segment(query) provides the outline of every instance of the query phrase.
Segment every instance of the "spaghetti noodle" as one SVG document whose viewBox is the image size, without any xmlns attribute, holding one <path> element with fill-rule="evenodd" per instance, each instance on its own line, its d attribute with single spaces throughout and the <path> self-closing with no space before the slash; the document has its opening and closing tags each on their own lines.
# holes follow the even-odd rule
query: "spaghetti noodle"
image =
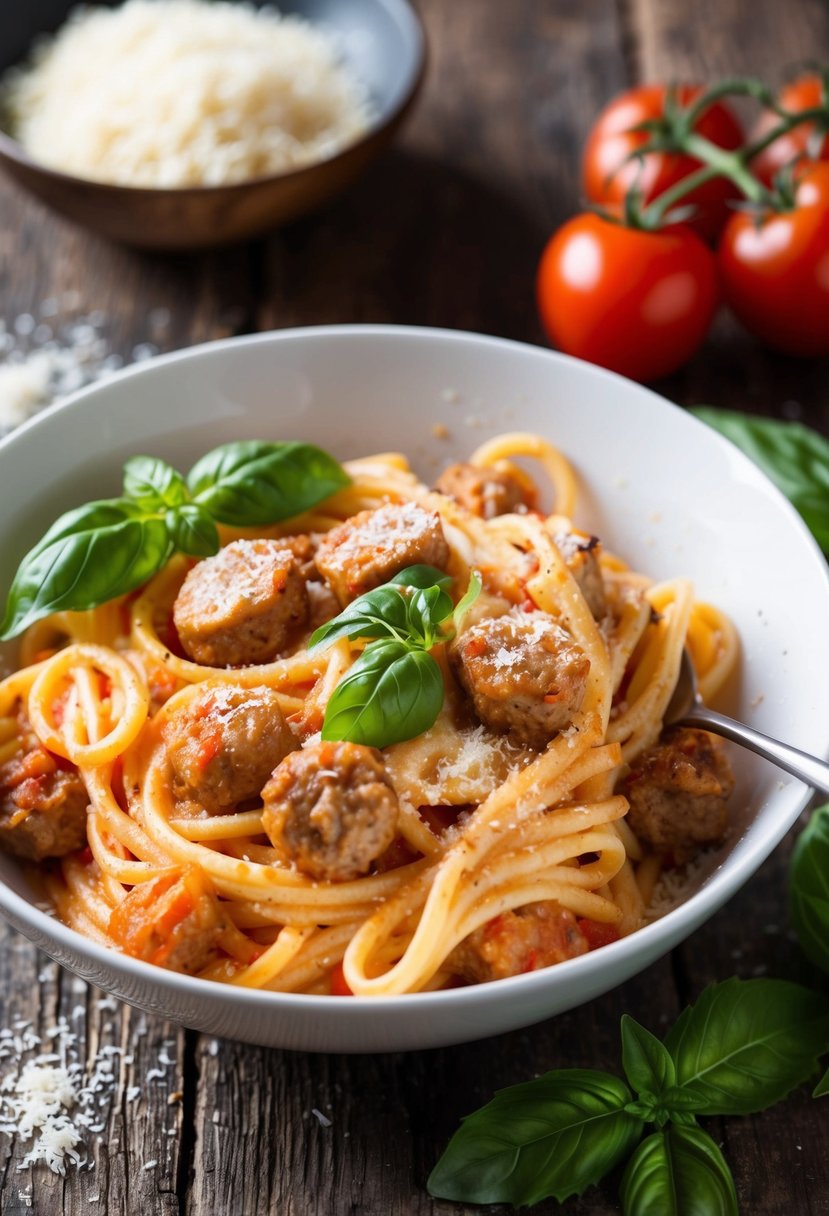
<svg viewBox="0 0 829 1216">
<path fill-rule="evenodd" d="M 737 647 L 733 627 L 717 609 L 694 602 L 691 585 L 680 579 L 655 585 L 607 552 L 597 556 L 605 612 L 598 614 L 563 538 L 574 535 L 576 480 L 564 456 L 537 435 L 508 434 L 479 447 L 469 463 L 519 487 L 522 506 L 487 518 L 419 482 L 402 455 L 383 455 L 346 464 L 352 483 L 303 516 L 254 532 L 259 539 L 328 535 L 345 521 L 386 504 L 414 504 L 438 516 L 448 547 L 447 573 L 461 593 L 476 570 L 485 588 L 473 615 L 479 622 L 518 612 L 554 622 L 586 659 L 583 690 L 565 725 L 541 749 L 473 717 L 441 641 L 434 649 L 448 692 L 434 726 L 412 738 L 383 748 L 382 763 L 399 805 L 393 842 L 366 872 L 340 881 L 320 879 L 290 863 L 264 830 L 261 798 L 210 810 L 174 793 L 168 740 L 170 725 L 197 711 L 206 690 L 268 688 L 304 749 L 315 745 L 328 703 L 365 643 L 342 640 L 309 651 L 308 632 L 270 662 L 231 668 L 206 666 L 183 654 L 170 634 L 171 612 L 191 563 L 177 556 L 137 594 L 83 613 L 57 613 L 30 627 L 21 644 L 21 668 L 0 686 L 0 775 L 27 751 L 21 720 L 56 764 L 78 771 L 89 799 L 85 845 L 37 868 L 59 918 L 86 935 L 155 962 L 242 986 L 320 993 L 336 990 L 368 995 L 416 992 L 479 976 L 463 969 L 463 952 L 517 912 L 550 905 L 580 939 L 572 954 L 640 927 L 664 857 L 637 838 L 625 821 L 628 804 L 619 780 L 658 739 L 685 645 L 690 649 L 705 697 L 714 695 L 734 665 Z M 536 486 L 524 466 L 537 461 L 553 488 L 554 514 L 535 510 Z M 208 951 L 179 950 L 185 935 L 204 932 Z M 222 543 L 251 538 L 251 531 L 222 529 Z M 575 545 L 578 557 L 593 543 Z"/>
</svg>

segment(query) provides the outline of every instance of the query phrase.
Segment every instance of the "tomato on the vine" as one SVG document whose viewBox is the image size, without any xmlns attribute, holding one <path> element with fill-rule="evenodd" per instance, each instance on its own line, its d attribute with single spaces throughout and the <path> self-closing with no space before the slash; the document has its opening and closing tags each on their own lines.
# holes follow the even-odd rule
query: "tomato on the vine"
<svg viewBox="0 0 829 1216">
<path fill-rule="evenodd" d="M 795 355 L 810 356 L 829 354 L 829 161 L 807 164 L 797 176 L 793 205 L 788 209 L 762 213 L 736 212 L 725 227 L 718 251 L 718 263 L 724 299 L 744 325 L 770 346 Z"/>
<path fill-rule="evenodd" d="M 636 185 L 643 193 L 643 201 L 648 203 L 700 167 L 700 162 L 686 155 L 658 151 L 648 152 L 643 158 L 625 159 L 647 142 L 648 133 L 631 129 L 644 122 L 660 118 L 664 115 L 668 89 L 665 84 L 635 87 L 617 96 L 602 111 L 591 129 L 584 151 L 582 170 L 583 189 L 589 201 L 606 206 L 621 206 L 629 189 Z M 695 205 L 696 213 L 688 223 L 707 240 L 716 237 L 728 216 L 728 201 L 740 196 L 733 184 L 724 177 L 717 177 L 693 190 L 681 202 Z M 716 102 L 704 111 L 694 126 L 695 132 L 722 148 L 733 151 L 743 143 L 743 132 L 737 119 L 725 104 Z M 676 89 L 677 100 L 683 107 L 691 103 L 703 92 L 700 85 L 683 85 Z"/>
<path fill-rule="evenodd" d="M 564 351 L 639 380 L 651 380 L 673 372 L 692 355 L 704 337 L 718 303 L 715 256 L 691 229 L 680 225 L 653 232 L 627 226 L 587 212 L 572 219 L 555 233 L 542 254 L 537 277 L 537 302 L 542 323 L 552 342 Z"/>
<path fill-rule="evenodd" d="M 825 133 L 822 140 L 813 140 L 815 122 L 805 122 L 779 137 L 753 159 L 751 169 L 764 184 L 771 185 L 776 173 L 782 168 L 808 153 L 810 160 L 829 160 L 829 130 Z M 819 107 L 823 100 L 823 84 L 819 76 L 811 75 L 795 79 L 782 89 L 777 98 L 778 103 L 788 112 L 797 113 Z M 760 119 L 751 137 L 752 144 L 765 135 L 780 122 L 780 116 L 769 110 Z"/>
</svg>

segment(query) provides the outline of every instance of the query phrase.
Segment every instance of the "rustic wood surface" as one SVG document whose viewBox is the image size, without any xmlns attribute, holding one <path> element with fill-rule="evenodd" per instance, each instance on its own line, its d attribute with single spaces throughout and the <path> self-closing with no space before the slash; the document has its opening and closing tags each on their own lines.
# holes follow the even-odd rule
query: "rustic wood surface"
<svg viewBox="0 0 829 1216">
<path fill-rule="evenodd" d="M 637 79 L 752 72 L 778 81 L 786 62 L 829 54 L 829 5 L 818 0 L 535 0 L 420 0 L 432 50 L 428 78 L 418 109 L 397 146 L 336 206 L 250 246 L 190 257 L 152 256 L 113 247 L 57 218 L 10 186 L 0 182 L 0 314 L 9 320 L 75 290 L 77 311 L 105 310 L 112 347 L 128 358 L 136 344 L 150 340 L 165 349 L 251 330 L 325 322 L 378 321 L 450 326 L 542 343 L 532 298 L 533 270 L 546 235 L 578 205 L 577 154 L 593 115 L 611 94 Z M 0 927 L 0 1027 L 26 1021 L 45 1031 L 64 1015 L 78 1035 L 81 1056 L 93 1060 L 100 1045 L 122 1046 L 115 1090 L 101 1107 L 104 1130 L 86 1137 L 91 1166 L 58 1178 L 43 1167 L 18 1169 L 27 1146 L 0 1134 L 0 1211 L 6 1215 L 72 1213 L 322 1216 L 451 1213 L 473 1210 L 428 1198 L 424 1180 L 458 1121 L 499 1088 L 557 1066 L 618 1067 L 618 1018 L 627 1010 L 657 1033 L 710 981 L 767 974 L 817 983 L 786 930 L 785 889 L 788 846 L 782 846 L 742 894 L 671 956 L 607 996 L 545 1024 L 482 1043 L 416 1054 L 354 1057 L 293 1054 L 208 1039 L 111 1002 L 40 955 L 21 937 Z M 828 1106 L 814 1103 L 804 1089 L 762 1116 L 709 1122 L 733 1169 L 743 1211 L 756 1216 L 829 1213 Z M 772 356 L 723 317 L 695 361 L 658 388 L 680 403 L 706 402 L 807 421 L 829 435 L 829 366 Z M 615 1177 L 564 1207 L 573 1216 L 618 1212 Z M 169 308 L 171 323 L 161 334 L 151 332 L 150 313 Z M 541 1215 L 560 1210 L 552 1201 L 536 1208 Z"/>
</svg>

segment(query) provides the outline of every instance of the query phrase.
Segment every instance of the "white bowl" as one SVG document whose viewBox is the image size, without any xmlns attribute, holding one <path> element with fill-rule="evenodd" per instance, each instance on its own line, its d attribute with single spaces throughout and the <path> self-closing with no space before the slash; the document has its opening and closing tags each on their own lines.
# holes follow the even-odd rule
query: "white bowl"
<svg viewBox="0 0 829 1216">
<path fill-rule="evenodd" d="M 747 459 L 703 424 L 637 384 L 547 350 L 456 332 L 363 326 L 296 330 L 226 341 L 164 357 L 83 392 L 42 414 L 0 443 L 0 484 L 4 488 L 0 558 L 7 583 L 20 557 L 60 511 L 94 497 L 119 493 L 122 461 L 138 451 L 158 454 L 183 469 L 219 442 L 242 438 L 309 439 L 343 458 L 394 448 L 407 452 L 427 480 L 448 460 L 464 456 L 487 437 L 506 429 L 538 430 L 570 455 L 585 485 L 577 520 L 603 537 L 607 545 L 656 578 L 690 574 L 699 595 L 729 612 L 742 637 L 742 670 L 729 708 L 760 729 L 823 756 L 829 745 L 829 580 L 823 558 L 795 511 Z M 39 909 L 15 861 L 0 857 L 0 909 L 13 925 L 64 966 L 126 1001 L 205 1032 L 291 1049 L 374 1052 L 431 1047 L 475 1039 L 529 1024 L 582 1003 L 637 973 L 693 932 L 748 880 L 803 810 L 809 790 L 762 760 L 735 755 L 739 786 L 733 802 L 740 827 L 700 890 L 669 915 L 626 939 L 553 968 L 486 985 L 426 994 L 376 999 L 288 995 L 232 988 L 162 970 L 95 945 Z M 436 438 L 438 423 L 448 428 L 449 438 Z"/>
</svg>

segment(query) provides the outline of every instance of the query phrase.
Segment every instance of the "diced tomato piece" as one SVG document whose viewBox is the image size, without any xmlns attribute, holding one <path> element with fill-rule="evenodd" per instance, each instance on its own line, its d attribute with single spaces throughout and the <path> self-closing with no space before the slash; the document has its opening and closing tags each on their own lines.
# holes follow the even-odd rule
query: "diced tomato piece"
<svg viewBox="0 0 829 1216">
<path fill-rule="evenodd" d="M 482 637 L 473 637 L 466 642 L 464 647 L 466 656 L 471 658 L 478 657 L 484 653 L 487 645 L 486 640 Z"/>
<path fill-rule="evenodd" d="M 589 950 L 593 950 L 609 944 L 620 939 L 620 933 L 615 925 L 599 922 L 584 918 L 577 921 L 578 927 L 588 944 Z"/>
<path fill-rule="evenodd" d="M 222 732 L 218 730 L 204 737 L 199 747 L 197 761 L 198 766 L 203 770 L 219 755 L 222 749 Z"/>
<path fill-rule="evenodd" d="M 149 677 L 149 691 L 154 702 L 162 705 L 176 690 L 178 682 L 176 676 L 161 664 L 153 667 Z"/>
<path fill-rule="evenodd" d="M 538 953 L 535 949 L 530 949 L 527 956 L 524 968 L 524 974 L 535 970 L 537 965 Z"/>
<path fill-rule="evenodd" d="M 354 996 L 353 992 L 345 980 L 343 966 L 342 962 L 338 962 L 331 970 L 331 995 L 338 996 Z"/>
<path fill-rule="evenodd" d="M 44 648 L 37 651 L 33 657 L 33 663 L 38 663 L 46 660 L 54 656 L 57 652 L 57 648 Z"/>
<path fill-rule="evenodd" d="M 27 781 L 38 780 L 54 772 L 57 766 L 55 757 L 45 749 L 38 746 L 20 755 L 15 756 L 3 767 L 2 776 L 2 785 L 9 790 L 22 785 Z"/>
</svg>

